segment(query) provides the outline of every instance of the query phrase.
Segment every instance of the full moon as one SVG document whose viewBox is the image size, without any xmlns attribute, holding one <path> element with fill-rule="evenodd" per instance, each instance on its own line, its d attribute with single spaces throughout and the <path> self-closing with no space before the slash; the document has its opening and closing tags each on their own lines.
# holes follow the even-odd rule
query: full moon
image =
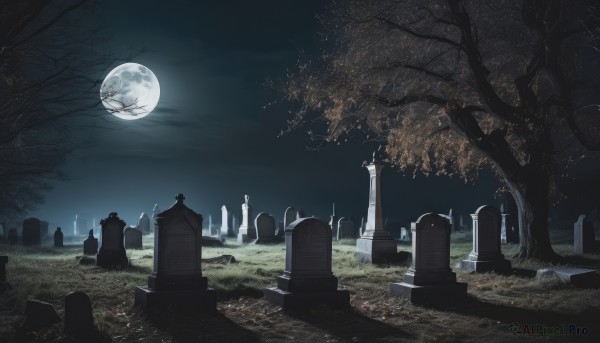
<svg viewBox="0 0 600 343">
<path fill-rule="evenodd" d="M 126 63 L 120 65 L 115 68 L 107 75 L 102 84 L 100 90 L 100 98 L 107 111 L 117 117 L 126 120 L 136 120 L 146 117 L 156 106 L 160 97 L 160 88 L 159 83 L 154 73 L 149 69 L 141 64 L 133 63 Z"/>
</svg>

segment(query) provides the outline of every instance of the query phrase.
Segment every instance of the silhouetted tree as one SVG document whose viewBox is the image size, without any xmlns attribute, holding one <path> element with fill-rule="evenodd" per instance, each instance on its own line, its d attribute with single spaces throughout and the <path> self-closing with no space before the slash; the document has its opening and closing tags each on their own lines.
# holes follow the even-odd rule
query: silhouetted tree
<svg viewBox="0 0 600 343">
<path fill-rule="evenodd" d="M 301 63 L 297 72 L 288 76 L 284 92 L 287 99 L 298 100 L 301 105 L 289 123 L 290 129 L 299 127 L 315 110 L 328 125 L 327 140 L 341 140 L 357 129 L 364 131 L 385 143 L 390 162 L 405 170 L 410 167 L 428 174 L 458 175 L 471 181 L 483 167 L 488 167 L 494 170 L 515 199 L 519 210 L 520 242 L 520 258 L 558 259 L 550 244 L 547 221 L 550 196 L 554 189 L 557 175 L 552 167 L 560 160 L 563 167 L 582 156 L 573 146 L 565 147 L 573 136 L 588 150 L 598 150 L 600 146 L 600 123 L 598 107 L 598 64 L 599 10 L 597 1 L 526 0 L 463 0 L 388 0 L 374 1 L 351 0 L 331 2 L 329 15 L 323 17 L 325 49 L 321 59 Z"/>
</svg>

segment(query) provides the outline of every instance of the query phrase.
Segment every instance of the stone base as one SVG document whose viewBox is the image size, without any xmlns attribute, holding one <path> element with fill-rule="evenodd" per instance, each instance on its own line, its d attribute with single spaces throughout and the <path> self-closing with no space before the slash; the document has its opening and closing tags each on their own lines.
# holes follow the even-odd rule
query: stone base
<svg viewBox="0 0 600 343">
<path fill-rule="evenodd" d="M 297 292 L 290 292 L 284 291 L 275 287 L 263 289 L 264 300 L 281 307 L 285 310 L 299 310 L 308 308 L 322 304 L 337 308 L 346 308 L 350 307 L 350 300 L 349 291 L 344 289 L 339 289 L 332 291 Z"/>
<path fill-rule="evenodd" d="M 356 252 L 355 254 L 359 261 L 365 263 L 383 263 L 396 261 L 399 257 L 397 251 L 397 243 L 390 235 L 389 239 L 382 239 L 360 238 L 356 240 Z"/>
<path fill-rule="evenodd" d="M 141 306 L 145 312 L 157 310 L 164 310 L 171 308 L 188 312 L 216 312 L 217 292 L 213 289 L 209 288 L 205 289 L 166 291 L 155 291 L 143 286 L 137 286 L 134 292 L 135 298 L 135 306 Z"/>
<path fill-rule="evenodd" d="M 148 288 L 157 291 L 167 291 L 186 290 L 207 289 L 207 278 L 200 275 L 167 276 L 156 276 L 154 272 L 153 274 L 148 277 Z"/>
<path fill-rule="evenodd" d="M 237 243 L 240 245 L 248 243 L 252 243 L 252 242 L 256 241 L 256 237 L 252 237 L 252 235 L 245 234 L 241 233 L 239 233 L 237 237 Z"/>
<path fill-rule="evenodd" d="M 408 299 L 414 304 L 443 304 L 452 303 L 465 300 L 467 296 L 467 283 L 451 283 L 435 285 L 419 286 L 403 282 L 398 283 L 390 283 L 390 294 L 393 296 L 400 296 Z"/>
<path fill-rule="evenodd" d="M 461 269 L 466 271 L 481 272 L 488 272 L 493 271 L 497 273 L 507 273 L 511 271 L 511 262 L 507 260 L 503 259 L 498 260 L 480 261 L 467 260 L 463 260 L 460 265 Z"/>
<path fill-rule="evenodd" d="M 338 280 L 335 276 L 303 278 L 301 277 L 294 277 L 292 278 L 285 275 L 277 277 L 277 288 L 283 291 L 296 293 L 309 292 L 335 292 L 338 288 Z"/>
<path fill-rule="evenodd" d="M 97 265 L 106 268 L 122 268 L 128 265 L 128 260 L 125 251 L 121 251 L 105 250 L 100 249 L 99 253 L 97 255 L 96 259 Z"/>
</svg>

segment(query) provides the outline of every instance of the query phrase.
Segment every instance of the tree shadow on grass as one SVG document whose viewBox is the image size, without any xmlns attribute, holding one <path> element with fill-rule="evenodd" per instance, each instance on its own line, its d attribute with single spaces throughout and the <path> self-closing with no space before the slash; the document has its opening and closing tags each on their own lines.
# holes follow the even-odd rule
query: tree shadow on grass
<svg viewBox="0 0 600 343">
<path fill-rule="evenodd" d="M 356 342 L 370 342 L 378 339 L 394 337 L 396 339 L 408 338 L 412 337 L 410 334 L 396 327 L 363 315 L 351 308 L 347 309 L 334 309 L 323 305 L 303 310 L 285 310 L 286 314 L 296 319 L 310 324 L 345 340 Z"/>
<path fill-rule="evenodd" d="M 258 334 L 239 325 L 218 312 L 212 313 L 203 313 L 193 314 L 167 311 L 160 314 L 155 314 L 148 317 L 151 322 L 158 330 L 168 334 L 173 338 L 175 342 L 260 342 L 260 338 Z"/>
<path fill-rule="evenodd" d="M 568 328 L 570 323 L 579 327 L 597 327 L 597 319 L 600 314 L 600 311 L 587 310 L 576 314 L 566 314 L 544 310 L 535 310 L 486 302 L 469 295 L 467 300 L 459 304 L 449 305 L 426 305 L 428 307 L 445 312 L 457 313 L 468 316 L 480 318 L 487 318 L 506 323 L 510 323 L 552 325 L 557 326 L 563 324 Z M 596 331 L 596 335 L 600 334 Z"/>
</svg>

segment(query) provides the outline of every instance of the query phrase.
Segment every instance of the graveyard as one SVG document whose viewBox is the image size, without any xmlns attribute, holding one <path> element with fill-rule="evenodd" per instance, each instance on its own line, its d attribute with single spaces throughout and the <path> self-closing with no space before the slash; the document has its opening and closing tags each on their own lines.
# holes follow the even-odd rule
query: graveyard
<svg viewBox="0 0 600 343">
<path fill-rule="evenodd" d="M 513 271 L 507 274 L 465 272 L 455 267 L 472 251 L 472 235 L 466 232 L 451 234 L 450 261 L 458 281 L 468 283 L 468 297 L 455 304 L 435 306 L 414 305 L 406 299 L 390 296 L 389 284 L 400 280 L 411 263 L 377 265 L 360 263 L 355 256 L 355 239 L 334 240 L 332 244 L 332 269 L 341 287 L 350 292 L 350 308 L 336 308 L 323 305 L 290 313 L 264 300 L 263 290 L 277 285 L 277 277 L 283 274 L 285 261 L 285 243 L 275 243 L 238 246 L 236 238 L 227 238 L 224 247 L 203 247 L 202 252 L 202 275 L 207 277 L 209 287 L 217 291 L 216 313 L 184 314 L 168 310 L 152 318 L 134 305 L 134 288 L 146 284 L 153 267 L 153 234 L 143 236 L 143 249 L 127 249 L 129 264 L 121 270 L 104 269 L 84 257 L 81 245 L 67 245 L 63 248 L 1 245 L 3 253 L 9 256 L 6 273 L 16 299 L 14 311 L 0 313 L 2 341 L 63 341 L 62 320 L 25 337 L 17 337 L 17 330 L 23 318 L 25 299 L 36 299 L 52 304 L 62 319 L 64 315 L 65 295 L 76 290 L 89 294 L 97 333 L 94 339 L 99 342 L 127 342 L 131 341 L 182 342 L 200 341 L 219 342 L 237 341 L 260 342 L 277 341 L 350 342 L 397 342 L 496 341 L 500 342 L 512 339 L 511 326 L 514 322 L 545 325 L 549 327 L 570 323 L 587 330 L 588 334 L 568 336 L 570 341 L 594 341 L 598 339 L 597 320 L 600 309 L 600 278 L 597 271 L 593 283 L 583 287 L 564 283 L 556 277 L 535 278 L 536 270 L 543 267 L 544 263 L 512 261 Z M 573 256 L 572 237 L 567 232 L 553 231 L 554 249 L 565 256 L 570 265 L 596 269 L 600 268 L 600 255 Z M 564 335 L 532 335 L 526 341 L 564 341 Z M 516 253 L 518 245 L 511 244 L 501 246 L 505 257 Z M 234 255 L 235 262 L 209 261 L 223 255 Z M 398 243 L 399 251 L 411 251 L 410 244 Z"/>
</svg>

